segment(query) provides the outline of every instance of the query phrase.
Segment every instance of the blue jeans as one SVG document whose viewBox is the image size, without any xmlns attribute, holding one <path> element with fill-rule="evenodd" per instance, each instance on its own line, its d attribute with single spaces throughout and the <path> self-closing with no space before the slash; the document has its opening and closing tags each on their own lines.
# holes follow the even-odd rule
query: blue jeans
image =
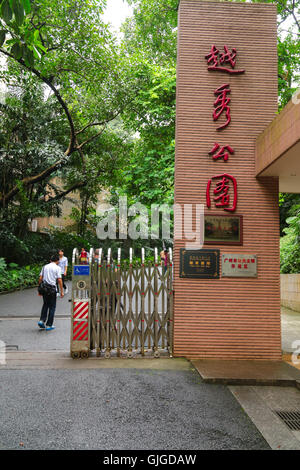
<svg viewBox="0 0 300 470">
<path fill-rule="evenodd" d="M 52 326 L 53 324 L 56 307 L 56 292 L 55 294 L 47 295 L 43 295 L 43 300 L 44 302 L 42 307 L 40 321 L 46 322 L 47 320 L 46 326 Z"/>
</svg>

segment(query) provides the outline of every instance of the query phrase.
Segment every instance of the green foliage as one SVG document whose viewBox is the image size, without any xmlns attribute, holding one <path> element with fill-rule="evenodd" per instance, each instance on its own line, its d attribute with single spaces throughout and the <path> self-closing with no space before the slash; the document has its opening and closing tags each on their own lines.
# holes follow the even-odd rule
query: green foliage
<svg viewBox="0 0 300 470">
<path fill-rule="evenodd" d="M 73 250 L 75 247 L 80 248 L 84 247 L 88 252 L 91 247 L 98 247 L 99 242 L 94 231 L 87 230 L 84 238 L 83 237 L 74 232 L 71 232 L 67 230 L 62 230 L 54 227 L 50 227 L 48 231 L 48 243 L 52 248 L 52 250 L 56 250 L 63 249 L 65 255 L 71 264 Z"/>
<path fill-rule="evenodd" d="M 292 212 L 296 215 L 289 217 L 286 221 L 288 225 L 284 230 L 286 235 L 281 238 L 281 273 L 300 273 L 300 204 L 293 206 Z"/>
<path fill-rule="evenodd" d="M 0 292 L 2 292 L 36 286 L 38 284 L 38 280 L 42 265 L 28 265 L 24 267 L 20 267 L 15 263 L 11 263 L 7 266 L 4 259 L 0 257 Z"/>
<path fill-rule="evenodd" d="M 123 29 L 125 35 L 125 39 L 129 46 L 131 52 L 138 50 L 144 59 L 148 60 L 157 65 L 170 64 L 174 65 L 176 62 L 177 48 L 176 50 L 177 38 L 177 21 L 179 4 L 179 0 L 128 0 L 128 3 L 134 7 L 134 15 L 125 22 Z"/>
<path fill-rule="evenodd" d="M 122 180 L 123 184 L 121 192 L 130 196 L 131 202 L 140 202 L 150 208 L 152 204 L 173 204 L 174 168 L 175 144 L 174 134 L 175 124 L 176 73 L 175 68 L 165 68 L 144 64 L 143 72 L 143 86 L 135 99 L 132 108 L 122 117 L 128 129 L 133 132 L 138 132 L 139 137 L 135 140 L 129 158 L 130 165 L 122 171 Z"/>
<path fill-rule="evenodd" d="M 292 97 L 293 94 L 299 86 L 300 82 L 300 41 L 293 33 L 288 33 L 284 38 L 278 37 L 278 79 L 279 101 L 279 109 L 282 109 Z M 300 28 L 299 33 L 300 35 Z"/>
<path fill-rule="evenodd" d="M 121 258 L 120 266 L 124 269 L 129 269 L 130 267 L 134 268 L 138 267 L 137 268 L 141 267 L 142 261 L 141 257 L 135 256 L 134 256 L 131 263 L 129 258 Z M 153 266 L 155 261 L 154 256 L 155 255 L 147 255 L 149 256 L 145 256 L 144 263 L 146 271 L 149 266 Z M 117 259 L 113 256 L 114 267 L 115 267 L 117 263 Z"/>
<path fill-rule="evenodd" d="M 252 3 L 272 3 L 277 5 L 278 19 L 278 83 L 279 105 L 279 111 L 283 108 L 291 98 L 294 92 L 300 86 L 300 43 L 299 39 L 300 31 L 300 0 L 251 0 Z"/>
<path fill-rule="evenodd" d="M 5 235 L 0 246 L 0 255 L 6 256 L 6 252 L 16 247 L 15 253 L 24 256 L 28 251 L 23 241 L 27 231 L 28 220 L 33 218 L 60 214 L 60 202 L 71 192 L 78 189 L 81 197 L 80 220 L 77 231 L 84 237 L 87 215 L 92 205 L 96 202 L 98 193 L 119 177 L 118 166 L 123 165 L 126 154 L 126 139 L 107 125 L 117 117 L 136 93 L 135 57 L 130 57 L 119 47 L 115 38 L 103 20 L 103 9 L 106 0 L 72 0 L 65 2 L 58 0 L 41 0 L 33 2 L 23 2 L 24 16 L 22 23 L 19 8 L 13 8 L 10 14 L 7 2 L 2 0 L 3 8 L 0 12 L 2 46 L 0 52 L 8 59 L 8 71 L 2 70 L 1 78 L 10 89 L 5 105 L 0 107 L 2 114 L 0 141 L 0 166 L 2 162 L 0 185 L 0 221 L 4 228 Z M 53 180 L 53 176 L 58 176 L 62 182 L 63 188 L 59 188 Z M 33 53 L 27 57 L 28 50 Z"/>
<path fill-rule="evenodd" d="M 1 278 L 4 274 L 6 270 L 7 266 L 4 258 L 0 258 L 0 276 Z"/>
<path fill-rule="evenodd" d="M 31 11 L 18 31 L 9 30 L 10 22 L 7 27 L 10 35 L 14 38 L 14 45 L 10 44 L 9 40 L 4 43 L 0 51 L 6 57 L 12 57 L 19 66 L 13 72 L 17 80 L 22 70 L 29 70 L 40 82 L 47 86 L 52 96 L 56 101 L 62 117 L 65 134 L 64 157 L 60 157 L 41 174 L 32 171 L 31 175 L 21 181 L 28 186 L 37 179 L 42 180 L 68 165 L 80 161 L 81 180 L 76 182 L 78 187 L 83 187 L 89 178 L 86 152 L 89 152 L 89 144 L 101 136 L 107 123 L 115 118 L 136 94 L 135 57 L 129 57 L 118 45 L 117 41 L 103 20 L 103 8 L 106 0 L 72 0 L 65 2 L 58 0 L 41 0 L 32 3 Z M 29 63 L 20 55 L 23 45 L 33 50 L 34 62 Z M 19 192 L 15 185 L 12 192 L 4 193 L 0 199 L 1 208 Z M 41 54 L 37 49 L 36 42 L 40 41 L 43 48 Z M 32 33 L 34 45 L 31 41 Z"/>
<path fill-rule="evenodd" d="M 129 155 L 129 166 L 122 171 L 122 184 L 117 194 L 127 194 L 129 203 L 140 202 L 148 207 L 149 212 L 152 204 L 173 204 L 174 192 L 175 131 L 176 97 L 176 73 L 178 0 L 132 0 L 128 3 L 134 6 L 134 15 L 126 21 L 123 27 L 124 35 L 124 46 L 130 55 L 139 50 L 139 62 L 136 73 L 140 85 L 140 89 L 130 107 L 122 115 L 126 128 L 130 132 L 134 133 L 135 138 L 133 147 Z"/>
<path fill-rule="evenodd" d="M 25 73 L 18 80 L 10 79 L 10 84 L 5 96 L 5 103 L 0 106 L 0 194 L 9 194 L 15 186 L 18 191 L 14 199 L 9 202 L 6 208 L 0 210 L 0 255 L 12 260 L 11 255 L 24 259 L 28 250 L 24 241 L 28 228 L 28 220 L 33 218 L 60 214 L 59 200 L 54 198 L 57 192 L 54 186 L 50 182 L 50 177 L 44 179 L 33 186 L 26 187 L 23 182 L 34 172 L 40 174 L 55 162 L 57 158 L 63 158 L 63 137 L 61 133 L 62 125 L 55 100 L 51 97 L 45 100 L 43 87 Z M 8 73 L 14 70 L 14 66 L 10 64 Z M 56 114 L 57 120 L 52 119 Z"/>
<path fill-rule="evenodd" d="M 98 203 L 98 198 L 100 193 L 113 187 L 119 184 L 122 178 L 122 168 L 127 168 L 129 160 L 128 156 L 133 144 L 128 136 L 122 128 L 122 123 L 120 120 L 117 125 L 115 121 L 114 126 L 108 125 L 97 141 L 93 141 L 87 146 L 86 151 L 88 155 L 85 164 L 85 170 L 88 176 L 85 185 L 79 189 L 81 203 L 79 207 L 73 207 L 70 219 L 74 220 L 77 233 L 84 237 L 87 229 L 96 227 L 98 220 L 95 209 Z M 71 186 L 82 177 L 81 159 L 74 160 L 72 167 L 68 173 L 67 180 L 67 185 Z"/>
<path fill-rule="evenodd" d="M 33 67 L 34 65 L 35 58 L 40 58 L 42 53 L 45 51 L 41 38 L 34 28 L 32 27 L 31 18 L 32 9 L 30 0 L 2 0 L 0 3 L 0 25 L 2 29 L 0 31 L 0 47 L 5 46 L 6 50 L 17 60 L 23 60 L 27 67 Z M 34 8 L 36 12 L 38 6 L 38 2 L 35 2 Z"/>
<path fill-rule="evenodd" d="M 279 193 L 279 197 L 280 219 L 280 235 L 283 236 L 285 232 L 284 233 L 284 229 L 288 227 L 287 218 L 293 216 L 295 212 L 296 208 L 300 203 L 300 194 L 288 193 Z"/>
</svg>

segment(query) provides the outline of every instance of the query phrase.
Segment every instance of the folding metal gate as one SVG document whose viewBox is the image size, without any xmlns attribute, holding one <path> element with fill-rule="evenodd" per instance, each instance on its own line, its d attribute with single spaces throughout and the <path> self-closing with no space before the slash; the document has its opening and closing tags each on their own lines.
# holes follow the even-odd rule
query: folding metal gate
<svg viewBox="0 0 300 470">
<path fill-rule="evenodd" d="M 110 248 L 105 257 L 101 247 L 96 254 L 91 248 L 87 264 L 81 265 L 78 249 L 73 250 L 72 299 L 71 330 L 71 354 L 72 358 L 88 357 L 91 351 L 95 351 L 99 358 L 102 354 L 108 359 L 111 355 L 131 357 L 137 354 L 144 355 L 149 353 L 155 357 L 159 357 L 163 353 L 167 353 L 172 357 L 173 343 L 173 273 L 172 250 L 169 250 L 168 262 L 166 267 L 160 265 L 156 248 L 154 262 L 145 262 L 145 252 L 142 248 L 140 264 L 133 263 L 133 254 L 131 249 L 129 262 L 122 262 L 120 248 L 116 261 L 112 260 Z"/>
</svg>

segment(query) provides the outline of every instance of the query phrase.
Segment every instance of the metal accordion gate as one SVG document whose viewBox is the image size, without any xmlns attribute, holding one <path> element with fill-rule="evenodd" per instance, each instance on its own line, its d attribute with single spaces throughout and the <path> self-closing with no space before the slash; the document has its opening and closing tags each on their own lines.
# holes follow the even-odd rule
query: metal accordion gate
<svg viewBox="0 0 300 470">
<path fill-rule="evenodd" d="M 71 357 L 76 358 L 88 358 L 93 350 L 97 357 L 104 356 L 105 358 L 116 357 L 153 356 L 157 358 L 163 355 L 172 356 L 173 346 L 173 273 L 172 250 L 169 248 L 167 265 L 163 266 L 159 263 L 157 249 L 155 251 L 154 261 L 145 262 L 145 252 L 142 248 L 140 263 L 133 262 L 133 252 L 130 248 L 130 256 L 127 262 L 121 260 L 121 249 L 118 250 L 117 260 L 113 261 L 110 248 L 105 256 L 101 248 L 95 251 L 91 249 L 87 260 L 82 265 L 78 249 L 73 250 L 71 329 Z"/>
</svg>

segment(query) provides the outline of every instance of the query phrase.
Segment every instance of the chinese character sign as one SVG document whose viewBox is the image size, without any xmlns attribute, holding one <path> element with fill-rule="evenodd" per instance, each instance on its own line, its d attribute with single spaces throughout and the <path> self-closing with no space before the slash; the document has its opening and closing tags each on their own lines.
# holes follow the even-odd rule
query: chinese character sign
<svg viewBox="0 0 300 470">
<path fill-rule="evenodd" d="M 224 146 L 220 148 L 220 145 L 217 143 L 215 143 L 213 148 L 212 149 L 209 153 L 209 155 L 212 155 L 213 160 L 223 159 L 225 163 L 227 160 L 228 162 L 229 156 L 229 154 L 233 155 L 234 154 L 234 150 L 228 145 Z"/>
<path fill-rule="evenodd" d="M 230 74 L 241 74 L 246 71 L 243 69 L 235 70 L 237 51 L 234 47 L 230 53 L 229 49 L 225 44 L 224 49 L 224 53 L 219 54 L 219 50 L 217 49 L 215 45 L 212 45 L 210 53 L 205 56 L 208 66 L 208 70 L 224 72 Z M 225 66 L 222 64 L 230 64 L 230 68 Z"/>
<path fill-rule="evenodd" d="M 206 200 L 207 208 L 209 208 L 214 204 L 215 208 L 231 212 L 235 212 L 237 205 L 237 182 L 235 177 L 227 173 L 223 173 L 210 178 L 207 184 L 206 193 Z M 224 52 L 220 52 L 215 45 L 212 45 L 209 53 L 205 56 L 209 71 L 216 71 L 231 74 L 242 74 L 246 71 L 243 69 L 235 69 L 237 57 L 237 49 L 232 47 L 231 51 L 228 46 L 224 44 Z M 230 106 L 231 98 L 231 88 L 229 82 L 219 86 L 214 92 L 216 98 L 214 102 L 214 108 L 212 116 L 214 121 L 220 121 L 220 125 L 215 129 L 220 132 L 228 127 L 231 122 L 231 110 Z M 231 145 L 227 144 L 222 146 L 216 141 L 209 154 L 214 162 L 220 162 L 227 163 L 229 159 L 235 152 Z"/>
<path fill-rule="evenodd" d="M 257 277 L 257 255 L 251 254 L 226 253 L 222 255 L 222 277 Z"/>
<path fill-rule="evenodd" d="M 217 130 L 220 130 L 226 127 L 230 124 L 231 120 L 230 110 L 230 106 L 229 106 L 231 99 L 228 95 L 231 92 L 229 84 L 225 84 L 217 88 L 214 93 L 217 97 L 217 98 L 214 103 L 215 111 L 214 109 L 213 116 L 213 120 L 216 121 L 218 120 L 220 116 L 224 113 L 226 117 L 226 122 L 222 125 L 217 128 Z"/>
<path fill-rule="evenodd" d="M 227 211 L 232 212 L 236 211 L 237 201 L 237 184 L 236 179 L 232 176 L 228 174 L 221 174 L 211 178 L 208 182 L 207 186 L 206 195 L 206 199 L 207 207 L 210 208 L 211 206 L 211 199 L 212 197 L 216 208 L 222 208 Z M 212 190 L 213 183 L 215 183 L 214 189 Z"/>
</svg>

